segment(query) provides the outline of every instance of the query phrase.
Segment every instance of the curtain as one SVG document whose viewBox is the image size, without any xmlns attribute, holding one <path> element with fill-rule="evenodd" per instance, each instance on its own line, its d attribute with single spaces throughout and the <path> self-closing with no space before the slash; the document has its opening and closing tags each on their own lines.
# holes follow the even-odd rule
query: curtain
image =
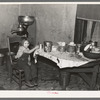
<svg viewBox="0 0 100 100">
<path fill-rule="evenodd" d="M 86 42 L 88 42 L 93 39 L 92 38 L 94 31 L 96 22 L 91 21 L 87 21 L 87 31 L 86 35 L 87 34 L 85 43 Z"/>
<path fill-rule="evenodd" d="M 92 35 L 92 41 L 94 41 L 98 42 L 98 46 L 100 46 L 100 22 L 96 22 L 96 23 L 93 34 Z"/>
<path fill-rule="evenodd" d="M 74 38 L 74 42 L 77 44 L 81 44 L 84 40 L 85 39 L 87 34 L 86 35 L 87 27 L 87 21 L 78 19 L 76 19 L 75 32 Z"/>
<path fill-rule="evenodd" d="M 92 21 L 88 20 L 90 21 L 87 20 L 77 19 L 76 22 L 75 30 L 74 41 L 77 45 L 78 44 L 89 42 L 90 40 L 95 41 L 100 41 L 99 39 L 100 37 L 100 23 L 94 22 L 96 21 Z"/>
</svg>

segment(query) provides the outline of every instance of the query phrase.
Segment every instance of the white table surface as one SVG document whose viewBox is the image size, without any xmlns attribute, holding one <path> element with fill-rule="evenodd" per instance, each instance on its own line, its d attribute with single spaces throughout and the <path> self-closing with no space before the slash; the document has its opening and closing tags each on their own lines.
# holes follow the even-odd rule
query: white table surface
<svg viewBox="0 0 100 100">
<path fill-rule="evenodd" d="M 56 64 L 60 67 L 58 68 L 65 68 L 70 67 L 70 68 L 74 67 L 78 67 L 92 61 L 95 61 L 93 59 L 89 59 L 85 57 L 81 54 L 81 56 L 75 55 L 77 54 L 72 54 L 68 52 L 62 52 L 62 53 L 58 51 L 46 52 L 45 53 L 43 49 L 41 50 L 39 49 L 34 52 L 34 57 L 37 55 L 39 55 L 49 59 L 56 63 L 58 63 Z M 36 62 L 39 60 L 35 59 L 35 63 Z"/>
</svg>

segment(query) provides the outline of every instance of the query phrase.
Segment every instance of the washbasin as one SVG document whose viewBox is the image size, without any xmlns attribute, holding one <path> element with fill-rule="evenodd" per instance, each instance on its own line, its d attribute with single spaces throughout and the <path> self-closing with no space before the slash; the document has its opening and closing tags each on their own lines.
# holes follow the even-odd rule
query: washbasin
<svg viewBox="0 0 100 100">
<path fill-rule="evenodd" d="M 35 19 L 34 16 L 19 16 L 18 19 L 19 23 L 22 23 L 26 25 L 32 25 Z"/>
<path fill-rule="evenodd" d="M 83 50 L 83 55 L 88 58 L 93 59 L 100 59 L 100 53 L 95 53 L 84 51 Z"/>
</svg>

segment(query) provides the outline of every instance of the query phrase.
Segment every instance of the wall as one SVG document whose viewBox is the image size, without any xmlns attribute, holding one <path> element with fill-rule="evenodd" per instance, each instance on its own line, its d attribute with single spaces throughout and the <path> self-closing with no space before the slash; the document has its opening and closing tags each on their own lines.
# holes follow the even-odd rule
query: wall
<svg viewBox="0 0 100 100">
<path fill-rule="evenodd" d="M 74 35 L 75 19 L 76 15 L 76 11 L 77 5 L 73 4 L 29 4 L 31 5 L 27 4 L 26 5 L 24 4 L 20 5 L 16 4 L 12 5 L 11 4 L 9 5 L 5 4 L 7 5 L 0 5 L 0 39 L 0 48 L 8 47 L 7 46 L 6 38 L 8 34 L 10 34 L 11 29 L 13 29 L 17 27 L 18 23 L 18 16 L 21 15 L 28 15 L 35 16 L 36 20 L 36 23 L 35 23 L 28 28 L 29 36 L 30 39 L 33 44 L 36 42 L 42 43 L 43 41 L 48 40 L 55 42 L 60 41 L 64 41 L 68 43 L 69 41 L 73 41 Z"/>
<path fill-rule="evenodd" d="M 7 41 L 6 43 L 7 39 L 6 38 L 9 33 L 10 35 L 11 27 L 12 29 L 14 22 L 15 24 L 17 19 L 19 12 L 18 8 L 19 10 L 19 5 L 10 5 L 4 4 L 6 5 L 0 5 L 0 48 L 4 48 L 7 47 Z"/>
<path fill-rule="evenodd" d="M 19 15 L 23 15 L 24 16 L 25 15 L 30 16 L 34 16 L 35 18 L 35 20 L 33 24 L 28 27 L 29 39 L 31 43 L 31 44 L 35 45 L 36 41 L 36 5 L 30 4 L 24 4 L 20 6 L 20 8 Z"/>
<path fill-rule="evenodd" d="M 76 14 L 76 9 L 77 5 L 73 5 L 67 4 L 68 5 L 62 4 L 64 5 L 58 4 L 42 4 L 40 5 L 35 4 L 31 5 L 21 5 L 20 10 L 21 8 L 20 14 L 23 15 L 30 15 L 35 16 L 36 20 L 36 24 L 34 24 L 28 28 L 30 28 L 29 34 L 30 32 L 30 39 L 34 41 L 35 42 L 35 37 L 37 41 L 36 42 L 39 43 L 43 43 L 43 41 L 47 40 L 55 42 L 61 41 L 65 41 L 65 42 L 69 43 L 69 41 L 73 41 L 74 35 L 75 20 Z M 36 31 L 35 30 L 33 25 L 36 25 Z M 34 33 L 33 31 L 34 28 Z M 37 39 L 36 37 L 37 35 Z M 36 33 L 36 36 L 35 34 Z"/>
<path fill-rule="evenodd" d="M 60 5 L 62 4 L 58 5 L 57 4 L 53 5 L 38 5 L 36 10 L 37 24 L 37 42 L 42 42 L 46 40 L 53 41 L 53 42 L 64 41 L 67 43 L 70 41 L 73 41 L 74 33 L 75 22 L 76 12 L 76 7 L 78 6 L 74 5 Z"/>
</svg>

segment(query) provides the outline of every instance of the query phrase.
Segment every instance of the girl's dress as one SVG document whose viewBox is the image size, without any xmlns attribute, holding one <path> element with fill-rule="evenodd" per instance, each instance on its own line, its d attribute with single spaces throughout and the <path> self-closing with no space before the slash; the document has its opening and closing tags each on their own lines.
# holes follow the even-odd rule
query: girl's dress
<svg viewBox="0 0 100 100">
<path fill-rule="evenodd" d="M 17 64 L 18 62 L 18 67 L 19 69 L 23 69 L 25 74 L 25 77 L 26 81 L 30 81 L 32 79 L 37 78 L 37 66 L 35 64 L 31 63 L 31 65 L 28 65 L 28 60 L 29 54 L 27 53 L 23 53 L 21 57 L 19 58 Z"/>
</svg>

